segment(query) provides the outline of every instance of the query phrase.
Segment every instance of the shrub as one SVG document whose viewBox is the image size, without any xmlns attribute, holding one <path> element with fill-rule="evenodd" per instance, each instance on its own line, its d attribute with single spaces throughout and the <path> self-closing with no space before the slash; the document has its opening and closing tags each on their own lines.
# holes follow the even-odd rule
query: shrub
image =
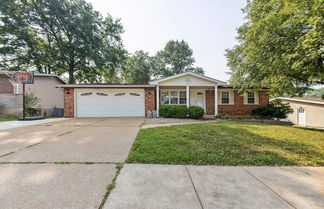
<svg viewBox="0 0 324 209">
<path fill-rule="evenodd" d="M 37 104 L 39 101 L 39 99 L 32 93 L 26 93 L 25 96 L 25 104 L 26 108 L 34 108 Z"/>
<path fill-rule="evenodd" d="M 174 117 L 175 117 L 176 113 L 176 111 L 174 107 L 175 106 L 169 105 L 161 105 L 159 111 L 161 117 L 169 118 Z"/>
<path fill-rule="evenodd" d="M 204 113 L 204 109 L 198 106 L 191 106 L 191 108 L 190 106 L 188 110 L 189 114 L 189 117 L 195 119 L 199 119 L 203 117 Z"/>
<path fill-rule="evenodd" d="M 26 108 L 25 112 L 27 117 L 39 116 L 41 114 L 41 110 L 36 108 Z"/>
<path fill-rule="evenodd" d="M 186 117 L 188 113 L 188 109 L 187 106 L 183 105 L 176 105 L 178 106 L 174 106 L 175 110 L 176 117 L 181 119 Z"/>
<path fill-rule="evenodd" d="M 289 104 L 285 104 L 280 100 L 275 100 L 275 101 L 268 105 L 268 106 L 255 109 L 252 113 L 254 115 L 260 116 L 264 118 L 270 119 L 274 118 L 281 119 L 287 118 L 287 114 L 293 112 L 293 110 L 290 106 Z"/>
<path fill-rule="evenodd" d="M 162 105 L 159 110 L 160 112 L 160 116 L 162 117 L 169 118 L 173 117 L 180 118 L 185 118 L 187 116 L 188 112 L 188 108 L 184 105 Z"/>
</svg>

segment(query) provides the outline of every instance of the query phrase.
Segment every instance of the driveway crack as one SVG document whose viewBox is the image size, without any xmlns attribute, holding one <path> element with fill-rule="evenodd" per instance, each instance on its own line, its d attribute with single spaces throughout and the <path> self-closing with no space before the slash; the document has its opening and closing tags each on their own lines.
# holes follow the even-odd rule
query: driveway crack
<svg viewBox="0 0 324 209">
<path fill-rule="evenodd" d="M 259 182 L 265 186 L 267 188 L 281 199 L 288 203 L 290 206 L 296 209 L 297 209 L 294 205 L 280 195 L 276 192 L 273 190 L 267 185 L 259 179 L 246 169 L 242 167 L 239 167 L 246 172 Z"/>
<path fill-rule="evenodd" d="M 185 165 L 186 170 L 188 174 L 190 180 L 195 192 L 199 202 L 202 209 L 204 209 L 203 205 L 198 193 L 193 181 L 189 171 L 187 167 L 187 165 Z"/>
</svg>

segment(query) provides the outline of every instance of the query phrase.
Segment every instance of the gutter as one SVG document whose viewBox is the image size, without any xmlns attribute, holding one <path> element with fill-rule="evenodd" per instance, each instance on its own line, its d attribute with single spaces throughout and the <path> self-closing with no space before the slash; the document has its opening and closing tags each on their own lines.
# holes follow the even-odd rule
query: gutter
<svg viewBox="0 0 324 209">
<path fill-rule="evenodd" d="M 281 100 L 293 101 L 298 102 L 310 103 L 315 104 L 320 104 L 324 105 L 324 102 L 317 101 L 313 101 L 307 100 L 297 99 L 282 97 L 276 97 L 278 98 L 271 99 L 270 102 L 273 101 L 280 99 Z"/>
</svg>

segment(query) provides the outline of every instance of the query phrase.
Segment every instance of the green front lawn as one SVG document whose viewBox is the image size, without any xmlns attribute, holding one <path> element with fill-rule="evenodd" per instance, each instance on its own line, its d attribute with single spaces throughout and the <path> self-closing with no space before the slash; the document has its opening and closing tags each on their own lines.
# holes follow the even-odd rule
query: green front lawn
<svg viewBox="0 0 324 209">
<path fill-rule="evenodd" d="M 11 121 L 19 119 L 18 118 L 18 116 L 14 115 L 3 115 L 5 116 L 0 116 L 0 122 Z"/>
<path fill-rule="evenodd" d="M 128 157 L 126 163 L 146 163 L 169 164 L 219 165 L 295 165 L 324 166 L 324 131 L 286 126 L 272 125 L 267 124 L 235 121 L 229 121 L 227 122 L 183 125 L 175 126 L 144 129 L 140 131 Z"/>
</svg>

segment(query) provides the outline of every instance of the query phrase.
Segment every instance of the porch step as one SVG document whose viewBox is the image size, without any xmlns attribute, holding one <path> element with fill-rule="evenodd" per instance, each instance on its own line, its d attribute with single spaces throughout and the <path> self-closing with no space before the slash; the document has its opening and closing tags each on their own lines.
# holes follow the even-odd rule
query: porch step
<svg viewBox="0 0 324 209">
<path fill-rule="evenodd" d="M 215 119 L 215 116 L 213 115 L 209 115 L 205 114 L 203 117 L 203 119 Z"/>
</svg>

